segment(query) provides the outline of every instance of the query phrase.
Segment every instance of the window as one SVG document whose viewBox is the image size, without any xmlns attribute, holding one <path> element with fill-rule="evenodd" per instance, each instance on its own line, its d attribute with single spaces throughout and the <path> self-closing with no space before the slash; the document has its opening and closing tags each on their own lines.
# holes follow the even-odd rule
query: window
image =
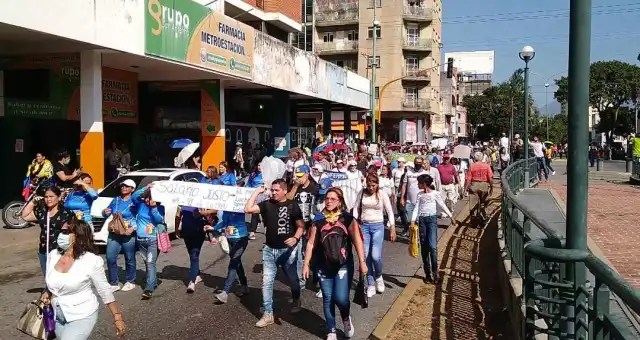
<svg viewBox="0 0 640 340">
<path fill-rule="evenodd" d="M 380 89 L 377 85 L 374 89 L 374 97 L 375 99 L 379 99 L 380 93 Z"/>
<path fill-rule="evenodd" d="M 416 87 L 405 87 L 404 90 L 405 96 L 405 100 L 412 102 L 413 102 L 417 101 L 418 97 L 418 88 Z"/>
<path fill-rule="evenodd" d="M 369 8 L 373 8 L 375 2 L 375 7 L 380 8 L 381 6 L 381 1 L 383 0 L 369 0 Z"/>
<path fill-rule="evenodd" d="M 344 61 L 342 60 L 337 60 L 336 63 L 337 66 L 344 67 Z"/>
<path fill-rule="evenodd" d="M 380 68 L 381 64 L 380 56 L 376 56 L 375 58 L 375 62 L 376 68 Z M 368 59 L 367 68 L 371 68 L 372 62 L 372 57 L 368 57 Z"/>
<path fill-rule="evenodd" d="M 459 126 L 457 126 L 457 133 L 461 133 L 461 127 Z"/>
<path fill-rule="evenodd" d="M 368 38 L 371 39 L 373 38 L 373 33 L 374 27 L 372 26 L 368 28 Z M 377 39 L 381 38 L 381 27 L 376 27 L 376 37 Z"/>
<path fill-rule="evenodd" d="M 334 38 L 334 33 L 332 32 L 326 32 L 328 33 L 324 33 L 323 40 L 325 43 L 328 42 L 333 42 Z"/>
<path fill-rule="evenodd" d="M 417 57 L 415 56 L 408 56 L 405 60 L 407 70 L 409 71 L 413 71 L 418 70 L 419 66 L 419 61 Z"/>
<path fill-rule="evenodd" d="M 347 35 L 347 39 L 350 41 L 358 41 L 359 37 L 359 35 L 358 31 L 354 30 L 353 31 L 349 31 Z"/>
</svg>

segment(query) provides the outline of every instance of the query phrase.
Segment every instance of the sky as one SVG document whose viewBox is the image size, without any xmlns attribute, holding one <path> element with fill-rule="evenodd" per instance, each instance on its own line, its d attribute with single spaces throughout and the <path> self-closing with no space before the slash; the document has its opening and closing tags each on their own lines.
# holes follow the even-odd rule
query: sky
<svg viewBox="0 0 640 340">
<path fill-rule="evenodd" d="M 482 50 L 495 50 L 494 83 L 506 80 L 518 68 L 524 67 L 524 63 L 518 56 L 518 52 L 526 45 L 532 46 L 536 52 L 535 58 L 530 62 L 530 87 L 537 106 L 543 110 L 546 102 L 554 102 L 553 95 L 556 89 L 553 79 L 566 75 L 568 67 L 569 0 L 443 0 L 443 53 Z M 591 61 L 618 60 L 631 63 L 640 64 L 637 59 L 640 49 L 640 0 L 592 0 L 592 28 Z M 544 83 L 550 83 L 547 93 Z M 550 107 L 560 107 L 550 103 Z"/>
</svg>

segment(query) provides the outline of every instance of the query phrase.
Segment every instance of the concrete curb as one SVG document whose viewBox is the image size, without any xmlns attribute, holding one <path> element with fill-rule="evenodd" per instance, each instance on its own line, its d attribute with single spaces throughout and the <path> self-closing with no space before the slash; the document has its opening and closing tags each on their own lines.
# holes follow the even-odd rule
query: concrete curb
<svg viewBox="0 0 640 340">
<path fill-rule="evenodd" d="M 389 334 L 393 329 L 398 319 L 402 314 L 417 291 L 423 283 L 423 280 L 415 277 L 422 267 L 421 265 L 413 276 L 409 281 L 403 290 L 390 307 L 382 319 L 371 334 L 368 339 L 373 340 L 383 340 L 387 338 Z M 450 227 L 446 229 L 438 240 L 438 261 L 441 263 L 447 244 L 455 232 L 456 228 Z M 461 210 L 454 218 L 459 222 L 458 218 L 464 210 Z M 458 202 L 465 202 L 463 200 Z"/>
</svg>

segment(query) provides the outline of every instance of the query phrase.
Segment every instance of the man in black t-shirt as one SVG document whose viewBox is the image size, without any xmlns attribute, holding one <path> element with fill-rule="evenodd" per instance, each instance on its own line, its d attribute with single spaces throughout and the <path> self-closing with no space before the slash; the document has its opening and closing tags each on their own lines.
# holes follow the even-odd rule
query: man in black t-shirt
<svg viewBox="0 0 640 340">
<path fill-rule="evenodd" d="M 287 199 L 287 183 L 282 179 L 276 179 L 271 186 L 271 199 L 257 204 L 256 199 L 265 190 L 262 186 L 256 190 L 245 205 L 245 213 L 254 214 L 260 213 L 265 227 L 266 242 L 262 252 L 263 270 L 263 303 L 264 313 L 261 319 L 256 323 L 256 327 L 262 328 L 274 323 L 273 308 L 273 287 L 277 271 L 279 267 L 283 269 L 290 282 L 293 301 L 291 312 L 296 313 L 301 310 L 300 293 L 300 284 L 297 271 L 298 254 L 302 235 L 304 231 L 304 224 L 302 211 L 294 201 Z"/>
<path fill-rule="evenodd" d="M 316 201 L 318 200 L 319 192 L 319 185 L 310 177 L 310 168 L 306 165 L 301 165 L 296 168 L 294 172 L 293 186 L 289 191 L 287 195 L 287 199 L 292 199 L 297 203 L 301 210 L 306 230 L 309 229 L 316 213 Z M 303 257 L 306 247 L 307 236 L 303 235 L 302 240 L 302 244 L 298 251 L 298 260 L 297 269 L 301 287 L 305 287 L 306 281 L 302 276 L 302 266 L 304 258 Z"/>
<path fill-rule="evenodd" d="M 71 159 L 70 154 L 66 151 L 62 151 L 57 155 L 56 160 L 53 165 L 53 181 L 58 187 L 66 189 L 73 188 L 73 184 L 80 174 L 80 170 L 73 171 L 68 165 Z"/>
</svg>

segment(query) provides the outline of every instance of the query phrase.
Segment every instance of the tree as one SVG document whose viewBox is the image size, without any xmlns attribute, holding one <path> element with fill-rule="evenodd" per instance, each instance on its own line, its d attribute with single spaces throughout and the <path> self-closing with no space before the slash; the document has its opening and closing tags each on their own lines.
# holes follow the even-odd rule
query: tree
<svg viewBox="0 0 640 340">
<path fill-rule="evenodd" d="M 621 108 L 640 104 L 638 96 L 640 89 L 640 67 L 627 63 L 619 61 L 599 61 L 591 64 L 590 71 L 589 98 L 589 103 L 599 114 L 601 121 L 599 129 L 607 135 L 607 139 L 610 140 L 615 129 L 629 130 L 631 126 L 623 127 L 619 126 L 621 122 L 619 118 Z M 553 96 L 561 103 L 567 103 L 569 94 L 568 89 L 569 81 L 566 76 L 556 80 L 556 85 L 559 87 Z"/>
<path fill-rule="evenodd" d="M 539 136 L 540 139 L 544 141 L 548 140 L 557 144 L 563 144 L 567 142 L 567 132 L 568 116 L 565 114 L 558 114 L 552 117 L 540 118 L 533 126 L 531 130 L 531 136 Z M 548 125 L 548 139 L 547 136 L 547 123 Z"/>
<path fill-rule="evenodd" d="M 503 133 L 509 133 L 511 126 L 511 119 L 513 111 L 513 124 L 515 133 L 523 134 L 524 126 L 523 114 L 524 108 L 523 98 L 524 88 L 524 70 L 520 69 L 515 71 L 507 81 L 500 83 L 485 90 L 481 95 L 471 96 L 465 96 L 463 104 L 467 109 L 467 121 L 477 133 L 475 137 L 479 139 L 483 139 L 499 137 Z M 533 127 L 539 115 L 533 99 L 530 95 L 529 100 L 530 113 L 529 111 L 530 126 Z M 482 127 L 478 128 L 481 123 Z"/>
</svg>

